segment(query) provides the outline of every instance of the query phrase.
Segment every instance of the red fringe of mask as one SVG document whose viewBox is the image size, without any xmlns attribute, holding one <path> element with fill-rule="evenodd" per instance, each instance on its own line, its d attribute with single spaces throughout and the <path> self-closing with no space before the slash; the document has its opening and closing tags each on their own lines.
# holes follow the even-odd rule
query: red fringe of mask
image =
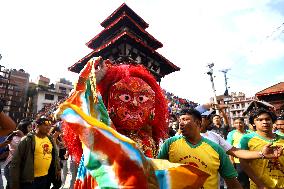
<svg viewBox="0 0 284 189">
<path fill-rule="evenodd" d="M 78 135 L 73 131 L 72 127 L 78 127 L 76 124 L 68 123 L 64 121 L 63 121 L 62 125 L 62 129 L 63 133 L 64 133 L 63 138 L 65 145 L 67 148 L 69 155 L 70 155 L 74 158 L 76 163 L 79 164 L 79 163 L 81 159 L 82 153 L 83 153 L 82 144 L 80 140 Z"/>
</svg>

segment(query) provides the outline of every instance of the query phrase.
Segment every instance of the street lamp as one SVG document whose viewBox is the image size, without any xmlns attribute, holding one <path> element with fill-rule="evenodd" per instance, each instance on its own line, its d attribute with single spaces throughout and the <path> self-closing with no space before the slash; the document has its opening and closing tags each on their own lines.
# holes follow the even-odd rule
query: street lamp
<svg viewBox="0 0 284 189">
<path fill-rule="evenodd" d="M 214 103 L 217 104 L 218 104 L 217 100 L 216 91 L 213 78 L 213 71 L 214 63 L 210 63 L 207 65 L 209 69 L 207 72 L 207 73 L 210 77 L 211 85 L 212 83 L 212 88 L 214 95 Z"/>
</svg>

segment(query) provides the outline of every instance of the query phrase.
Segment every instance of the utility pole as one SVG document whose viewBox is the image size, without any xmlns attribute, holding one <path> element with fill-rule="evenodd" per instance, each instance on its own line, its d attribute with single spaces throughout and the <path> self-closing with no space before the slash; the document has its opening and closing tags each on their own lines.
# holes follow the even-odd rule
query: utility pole
<svg viewBox="0 0 284 189">
<path fill-rule="evenodd" d="M 226 113 L 228 117 L 229 125 L 231 122 L 230 109 L 229 102 L 231 101 L 231 97 L 229 96 L 228 85 L 227 80 L 228 80 L 227 76 L 227 72 L 231 69 L 224 69 L 219 71 L 223 72 L 225 81 L 225 85 L 224 100 L 224 104 L 228 105 L 227 106 L 226 111 Z"/>
<path fill-rule="evenodd" d="M 209 69 L 207 73 L 210 77 L 210 80 L 212 85 L 212 89 L 214 94 L 214 99 L 213 97 L 214 101 L 214 104 L 218 104 L 217 99 L 215 85 L 214 86 L 213 71 L 214 63 L 210 63 L 207 65 Z M 219 114 L 218 110 L 216 110 L 216 113 Z"/>
<path fill-rule="evenodd" d="M 229 88 L 227 84 L 227 78 L 228 80 L 227 76 L 227 72 L 231 69 L 224 69 L 219 71 L 223 72 L 225 81 L 225 89 L 224 96 L 229 96 L 228 88 Z"/>
</svg>

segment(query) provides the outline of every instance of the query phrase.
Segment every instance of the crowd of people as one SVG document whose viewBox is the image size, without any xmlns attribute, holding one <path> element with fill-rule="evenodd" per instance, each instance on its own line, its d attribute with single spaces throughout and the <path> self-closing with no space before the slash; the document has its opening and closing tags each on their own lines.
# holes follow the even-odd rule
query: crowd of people
<svg viewBox="0 0 284 189">
<path fill-rule="evenodd" d="M 180 111 L 185 108 L 195 107 L 198 106 L 198 103 L 196 103 L 187 99 L 182 98 L 172 93 L 165 90 L 163 90 L 163 91 L 168 103 L 169 121 L 169 136 L 174 136 L 178 129 L 178 124 L 177 119 Z"/>
<path fill-rule="evenodd" d="M 206 172 L 210 172 L 211 176 L 205 182 L 204 188 L 253 188 L 259 188 L 263 189 L 270 188 L 284 188 L 284 161 L 282 153 L 284 142 L 283 134 L 284 120 L 283 114 L 276 116 L 271 108 L 260 102 L 253 102 L 248 106 L 249 120 L 250 127 L 245 125 L 243 118 L 236 118 L 230 126 L 228 122 L 222 106 L 218 105 L 214 107 L 220 112 L 220 116 L 216 114 L 215 110 L 208 110 L 208 105 L 202 105 L 195 108 L 183 109 L 179 114 L 179 118 L 172 122 L 177 122 L 178 128 L 174 136 L 166 140 L 161 148 L 157 158 L 167 159 L 172 162 L 188 164 L 187 163 L 193 164 Z"/>
<path fill-rule="evenodd" d="M 163 90 L 165 96 L 168 102 L 168 110 L 170 115 L 175 116 L 180 112 L 183 108 L 196 107 L 198 104 L 194 102 L 187 99 L 182 98 L 173 94 L 174 93 L 168 92 L 165 90 Z"/>
<path fill-rule="evenodd" d="M 63 103 L 66 99 L 67 98 L 63 98 L 58 101 L 54 103 L 46 104 L 41 108 L 43 109 L 40 109 L 34 117 L 37 118 L 44 116 L 47 117 L 52 117 L 53 114 L 61 103 Z"/>
<path fill-rule="evenodd" d="M 180 98 L 171 93 L 164 91 L 168 103 L 169 119 L 169 136 L 160 147 L 156 158 L 169 160 L 170 162 L 188 164 L 195 166 L 210 175 L 204 184 L 203 188 L 258 188 L 262 189 L 275 188 L 284 188 L 284 157 L 282 153 L 284 142 L 284 114 L 276 116 L 272 110 L 260 102 L 252 103 L 248 109 L 250 127 L 246 126 L 242 118 L 236 118 L 230 126 L 223 110 L 225 106 L 207 103 L 202 105 Z M 64 188 L 68 170 L 72 176 L 67 186 L 72 189 L 77 170 L 75 162 L 69 154 L 62 137 L 61 120 L 52 118 L 52 114 L 65 99 L 43 108 L 34 118 L 27 118 L 20 121 L 17 125 L 8 118 L 8 122 L 2 120 L 0 135 L 5 138 L 0 145 L 0 150 L 6 148 L 7 155 L 1 159 L 7 184 L 6 188 L 19 189 L 54 188 Z M 11 126 L 5 130 L 3 123 Z M 1 110 L 0 118 L 5 116 Z M 3 183 L 0 189 L 4 188 Z"/>
</svg>

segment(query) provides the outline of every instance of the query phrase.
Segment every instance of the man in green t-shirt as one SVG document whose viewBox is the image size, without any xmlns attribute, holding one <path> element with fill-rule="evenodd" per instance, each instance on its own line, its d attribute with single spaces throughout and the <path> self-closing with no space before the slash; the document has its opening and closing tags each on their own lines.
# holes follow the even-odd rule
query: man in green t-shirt
<svg viewBox="0 0 284 189">
<path fill-rule="evenodd" d="M 246 134 L 243 136 L 240 142 L 240 146 L 242 149 L 249 150 L 258 151 L 263 154 L 262 150 L 263 146 L 273 142 L 273 146 L 280 147 L 284 145 L 284 138 L 277 134 L 272 132 L 272 126 L 276 118 L 275 114 L 270 110 L 268 106 L 258 103 L 262 103 L 260 102 L 251 103 L 250 112 L 249 120 L 251 124 L 255 125 L 256 131 L 252 133 Z M 250 188 L 253 189 L 280 188 L 284 188 L 284 158 L 283 154 L 277 158 L 271 159 L 264 159 L 246 160 L 240 159 L 241 165 L 244 170 L 250 178 Z"/>
<path fill-rule="evenodd" d="M 213 142 L 201 136 L 200 133 L 201 119 L 202 121 L 201 114 L 197 110 L 191 109 L 185 109 L 181 111 L 179 119 L 180 127 L 183 136 L 175 136 L 168 139 L 161 147 L 159 153 L 157 157 L 161 159 L 166 159 L 170 161 L 170 162 L 188 164 L 195 166 L 201 170 L 206 172 L 210 175 L 204 184 L 203 189 L 218 189 L 218 172 L 220 173 L 221 177 L 223 177 L 227 185 L 228 189 L 237 189 L 242 188 L 236 178 L 237 177 L 237 173 L 225 152 L 220 146 Z"/>
</svg>

